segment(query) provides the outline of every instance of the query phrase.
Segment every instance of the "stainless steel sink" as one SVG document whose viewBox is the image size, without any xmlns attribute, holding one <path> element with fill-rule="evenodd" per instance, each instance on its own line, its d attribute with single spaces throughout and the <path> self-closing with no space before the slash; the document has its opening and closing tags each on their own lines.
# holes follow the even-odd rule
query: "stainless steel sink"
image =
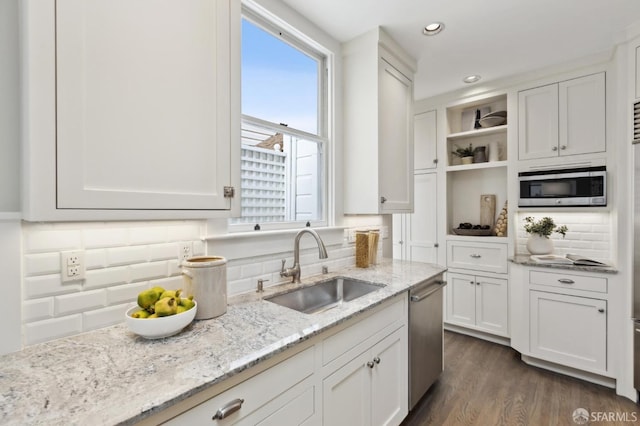
<svg viewBox="0 0 640 426">
<path fill-rule="evenodd" d="M 326 310 L 355 299 L 369 293 L 380 289 L 386 285 L 378 284 L 347 278 L 337 277 L 311 286 L 298 289 L 285 293 L 265 298 L 265 300 L 305 313 L 310 314 Z"/>
</svg>

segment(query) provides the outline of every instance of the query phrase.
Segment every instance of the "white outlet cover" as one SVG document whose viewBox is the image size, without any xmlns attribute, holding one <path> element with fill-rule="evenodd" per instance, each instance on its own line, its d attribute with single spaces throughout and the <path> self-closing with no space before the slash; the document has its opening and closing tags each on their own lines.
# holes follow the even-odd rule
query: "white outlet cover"
<svg viewBox="0 0 640 426">
<path fill-rule="evenodd" d="M 75 251 L 67 251 L 61 252 L 61 283 L 84 280 L 85 278 L 85 269 L 84 250 L 77 250 Z"/>
</svg>

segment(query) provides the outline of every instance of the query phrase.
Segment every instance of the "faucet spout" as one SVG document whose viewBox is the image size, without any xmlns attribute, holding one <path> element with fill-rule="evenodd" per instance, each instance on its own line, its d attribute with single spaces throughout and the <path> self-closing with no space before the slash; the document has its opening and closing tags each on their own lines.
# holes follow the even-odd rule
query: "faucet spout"
<svg viewBox="0 0 640 426">
<path fill-rule="evenodd" d="M 292 283 L 300 282 L 300 277 L 301 273 L 299 256 L 300 248 L 300 240 L 303 234 L 308 233 L 312 235 L 316 241 L 319 251 L 319 258 L 324 259 L 328 258 L 326 248 L 322 240 L 315 230 L 308 228 L 304 228 L 297 233 L 294 242 L 294 265 L 290 268 L 285 268 L 285 262 L 283 259 L 282 269 L 279 276 L 286 277 L 292 277 Z"/>
</svg>

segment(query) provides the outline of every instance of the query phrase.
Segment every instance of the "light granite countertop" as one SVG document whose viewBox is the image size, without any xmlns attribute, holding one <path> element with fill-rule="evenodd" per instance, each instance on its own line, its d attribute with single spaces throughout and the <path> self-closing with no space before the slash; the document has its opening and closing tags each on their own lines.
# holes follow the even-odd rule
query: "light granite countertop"
<svg viewBox="0 0 640 426">
<path fill-rule="evenodd" d="M 387 285 L 381 289 L 324 312 L 308 315 L 262 300 L 266 296 L 291 289 L 292 284 L 270 287 L 262 294 L 250 293 L 230 298 L 227 313 L 215 319 L 195 321 L 178 335 L 158 340 L 146 340 L 130 332 L 124 324 L 117 325 L 67 338 L 30 346 L 21 351 L 0 357 L 0 425 L 20 425 L 133 424 L 224 380 L 330 328 L 339 324 L 432 277 L 444 272 L 445 268 L 432 264 L 384 260 L 381 264 L 366 269 L 348 268 L 325 275 L 303 278 L 301 286 L 333 276 L 350 277 Z"/>
<path fill-rule="evenodd" d="M 557 269 L 571 270 L 575 271 L 616 274 L 618 270 L 611 266 L 604 267 L 598 266 L 585 266 L 581 265 L 559 264 L 550 264 L 537 262 L 531 259 L 530 255 L 516 255 L 509 259 L 512 263 L 528 266 Z"/>
</svg>

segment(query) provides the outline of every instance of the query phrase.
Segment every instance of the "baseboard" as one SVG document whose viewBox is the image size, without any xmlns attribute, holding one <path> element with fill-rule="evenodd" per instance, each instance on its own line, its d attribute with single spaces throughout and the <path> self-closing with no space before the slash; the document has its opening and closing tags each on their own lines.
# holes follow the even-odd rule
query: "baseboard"
<svg viewBox="0 0 640 426">
<path fill-rule="evenodd" d="M 477 330 L 467 328 L 448 323 L 444 323 L 444 330 L 450 331 L 466 335 L 488 341 L 510 347 L 510 339 L 506 337 L 500 336 L 495 335 Z"/>
</svg>

